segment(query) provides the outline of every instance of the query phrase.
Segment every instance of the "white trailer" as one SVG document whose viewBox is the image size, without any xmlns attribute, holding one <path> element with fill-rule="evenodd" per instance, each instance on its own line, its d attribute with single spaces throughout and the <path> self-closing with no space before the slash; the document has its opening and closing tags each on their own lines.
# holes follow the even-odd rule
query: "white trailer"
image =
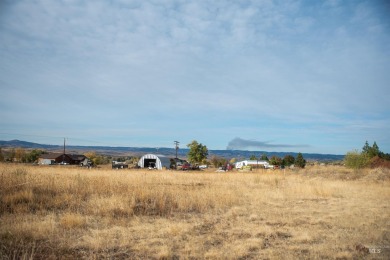
<svg viewBox="0 0 390 260">
<path fill-rule="evenodd" d="M 271 167 L 271 164 L 270 166 L 269 162 L 262 160 L 243 160 L 245 161 L 236 162 L 235 167 L 238 169 L 240 169 L 245 166 L 250 166 L 260 168 L 266 168 L 266 169 Z"/>
</svg>

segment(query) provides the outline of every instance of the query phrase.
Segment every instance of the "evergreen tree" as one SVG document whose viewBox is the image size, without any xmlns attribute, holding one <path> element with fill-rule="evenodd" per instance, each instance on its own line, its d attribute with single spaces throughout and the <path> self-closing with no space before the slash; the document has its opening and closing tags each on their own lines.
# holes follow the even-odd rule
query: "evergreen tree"
<svg viewBox="0 0 390 260">
<path fill-rule="evenodd" d="M 298 154 L 295 160 L 295 166 L 302 168 L 304 168 L 306 164 L 306 161 L 301 153 L 298 153 Z"/>
<path fill-rule="evenodd" d="M 390 154 L 386 153 L 380 152 L 379 157 L 386 160 L 390 160 Z"/>
<path fill-rule="evenodd" d="M 291 155 L 286 155 L 283 159 L 283 165 L 287 166 L 291 166 L 290 165 L 294 164 L 295 160 L 295 158 Z"/>
<path fill-rule="evenodd" d="M 280 166 L 283 164 L 283 161 L 280 157 L 276 156 L 272 156 L 269 162 L 270 162 L 271 165 Z"/>
<path fill-rule="evenodd" d="M 260 159 L 260 160 L 269 161 L 269 160 L 266 154 L 262 154 L 261 158 Z"/>
<path fill-rule="evenodd" d="M 362 153 L 369 154 L 369 153 L 371 149 L 370 145 L 369 144 L 367 140 L 365 143 L 365 144 L 362 149 Z"/>
<path fill-rule="evenodd" d="M 379 156 L 380 152 L 379 148 L 375 141 L 374 142 L 374 143 L 371 149 L 371 153 L 370 156 L 375 157 L 375 156 Z"/>
<path fill-rule="evenodd" d="M 381 151 L 380 151 L 378 146 L 374 140 L 374 143 L 372 147 L 371 147 L 367 141 L 366 142 L 362 150 L 362 154 L 366 155 L 366 156 L 370 159 L 376 156 L 380 156 L 381 155 Z"/>
</svg>

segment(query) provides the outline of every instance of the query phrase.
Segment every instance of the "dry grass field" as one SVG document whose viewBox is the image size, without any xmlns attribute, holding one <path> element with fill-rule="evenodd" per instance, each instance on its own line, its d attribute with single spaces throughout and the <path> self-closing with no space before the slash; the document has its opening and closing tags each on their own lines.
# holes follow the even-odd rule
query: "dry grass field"
<svg viewBox="0 0 390 260">
<path fill-rule="evenodd" d="M 317 166 L 295 171 L 288 170 L 262 171 L 247 173 L 189 172 L 134 170 L 86 169 L 72 167 L 49 167 L 0 164 L 0 259 L 209 259 L 390 259 L 390 169 L 363 170 L 358 172 L 335 166 L 321 167 Z"/>
</svg>

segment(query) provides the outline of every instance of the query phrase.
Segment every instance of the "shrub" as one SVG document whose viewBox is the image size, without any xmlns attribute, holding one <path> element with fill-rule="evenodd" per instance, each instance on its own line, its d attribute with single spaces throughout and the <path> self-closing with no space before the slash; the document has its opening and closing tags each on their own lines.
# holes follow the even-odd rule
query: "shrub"
<svg viewBox="0 0 390 260">
<path fill-rule="evenodd" d="M 354 151 L 348 152 L 345 157 L 344 160 L 346 167 L 356 169 L 360 169 L 365 167 L 368 166 L 369 160 L 369 158 L 366 153 L 360 153 L 356 150 Z"/>
</svg>

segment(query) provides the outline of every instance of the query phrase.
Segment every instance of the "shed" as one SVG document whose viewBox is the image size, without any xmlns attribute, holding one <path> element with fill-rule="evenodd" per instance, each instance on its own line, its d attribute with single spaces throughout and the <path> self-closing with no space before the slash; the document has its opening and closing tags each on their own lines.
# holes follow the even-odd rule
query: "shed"
<svg viewBox="0 0 390 260">
<path fill-rule="evenodd" d="M 147 154 L 141 157 L 138 163 L 138 166 L 142 168 L 155 168 L 162 171 L 163 167 L 169 169 L 171 165 L 171 159 L 163 155 Z"/>
</svg>

